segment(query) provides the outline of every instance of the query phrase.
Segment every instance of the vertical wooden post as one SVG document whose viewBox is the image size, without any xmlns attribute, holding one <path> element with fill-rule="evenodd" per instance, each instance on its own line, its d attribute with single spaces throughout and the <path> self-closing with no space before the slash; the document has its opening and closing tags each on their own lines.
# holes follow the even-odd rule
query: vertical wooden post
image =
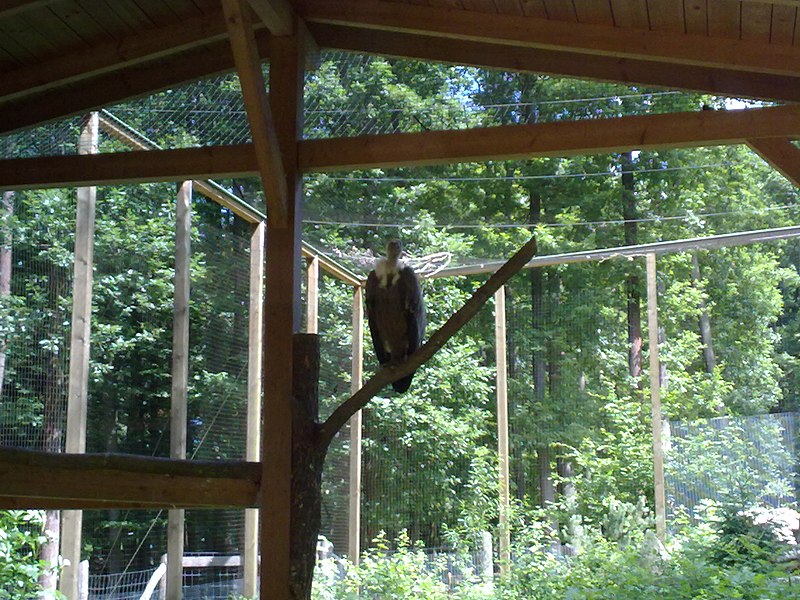
<svg viewBox="0 0 800 600">
<path fill-rule="evenodd" d="M 350 420 L 349 504 L 348 521 L 348 558 L 354 564 L 358 564 L 360 556 L 361 487 L 361 451 L 362 429 L 362 411 L 357 411 Z M 351 381 L 351 393 L 357 392 L 362 387 L 363 373 L 363 288 L 359 286 L 354 288 L 352 312 Z"/>
<path fill-rule="evenodd" d="M 501 574 L 508 574 L 510 566 L 510 536 L 509 523 L 510 501 L 509 474 L 508 406 L 507 389 L 507 351 L 506 326 L 505 285 L 495 293 L 495 325 L 496 361 L 497 415 L 499 471 L 499 552 Z"/>
<path fill-rule="evenodd" d="M 82 187 L 77 190 L 76 233 L 74 255 L 73 301 L 72 306 L 66 437 L 65 449 L 67 453 L 85 453 L 86 443 L 92 295 L 93 275 L 93 253 L 96 199 L 96 187 Z M 62 511 L 61 553 L 64 563 L 60 576 L 59 590 L 69 598 L 78 598 L 80 570 L 82 511 L 78 510 Z M 99 116 L 96 112 L 89 115 L 83 125 L 78 146 L 78 154 L 97 154 L 99 138 Z"/>
<path fill-rule="evenodd" d="M 248 378 L 246 460 L 256 462 L 260 459 L 261 429 L 261 392 L 263 328 L 263 302 L 264 246 L 266 225 L 262 222 L 256 225 L 250 243 L 249 327 L 248 356 Z M 244 585 L 243 592 L 245 597 L 253 598 L 257 595 L 258 563 L 258 509 L 246 509 L 244 525 L 244 563 L 243 567 Z"/>
<path fill-rule="evenodd" d="M 315 256 L 307 260 L 306 281 L 306 295 L 307 307 L 306 332 L 312 334 L 318 334 L 319 308 L 319 258 Z"/>
<path fill-rule="evenodd" d="M 265 264 L 266 283 L 263 386 L 264 384 L 261 498 L 261 546 L 262 550 L 260 595 L 263 600 L 284 600 L 290 598 L 291 564 L 292 391 L 293 353 L 293 334 L 300 330 L 300 225 L 301 179 L 297 164 L 297 143 L 301 130 L 304 57 L 302 33 L 291 36 L 272 37 L 271 45 L 270 82 L 270 101 L 287 180 L 288 195 L 287 226 L 268 221 Z"/>
<path fill-rule="evenodd" d="M 189 354 L 189 323 L 192 184 L 190 180 L 181 184 L 176 200 L 176 227 L 173 327 L 172 378 L 170 432 L 170 457 L 174 459 L 185 459 L 187 439 L 187 413 Z M 182 596 L 182 562 L 184 547 L 184 509 L 173 509 L 168 512 L 167 571 L 167 600 L 180 600 Z"/>
<path fill-rule="evenodd" d="M 651 253 L 646 256 L 647 275 L 649 358 L 649 372 L 651 395 L 652 429 L 653 441 L 654 479 L 656 526 L 656 532 L 659 539 L 664 542 L 666 534 L 666 503 L 664 473 L 664 460 L 662 440 L 662 417 L 660 397 L 660 377 L 658 331 L 657 285 L 656 255 Z"/>
</svg>

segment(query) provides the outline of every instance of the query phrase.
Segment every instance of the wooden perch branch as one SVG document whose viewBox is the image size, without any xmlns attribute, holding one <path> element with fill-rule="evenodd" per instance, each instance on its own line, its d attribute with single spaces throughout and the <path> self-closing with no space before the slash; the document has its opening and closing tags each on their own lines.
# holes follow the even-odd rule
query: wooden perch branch
<svg viewBox="0 0 800 600">
<path fill-rule="evenodd" d="M 470 321 L 493 295 L 501 287 L 515 274 L 521 270 L 537 253 L 536 239 L 533 237 L 521 248 L 481 286 L 463 306 L 455 313 L 430 337 L 428 341 L 404 362 L 400 364 L 388 364 L 379 369 L 364 385 L 361 389 L 339 406 L 321 426 L 319 441 L 321 448 L 325 448 L 337 433 L 357 411 L 361 409 L 388 384 L 413 372 L 432 357 L 452 337 Z"/>
</svg>

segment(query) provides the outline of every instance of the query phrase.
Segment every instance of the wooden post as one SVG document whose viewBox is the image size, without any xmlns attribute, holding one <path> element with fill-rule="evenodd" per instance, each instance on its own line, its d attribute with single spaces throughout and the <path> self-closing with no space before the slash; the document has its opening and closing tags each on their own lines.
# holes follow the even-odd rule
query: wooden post
<svg viewBox="0 0 800 600">
<path fill-rule="evenodd" d="M 510 566 L 510 536 L 509 523 L 510 501 L 509 476 L 508 406 L 507 389 L 507 358 L 505 286 L 499 288 L 495 294 L 495 325 L 496 361 L 497 415 L 499 471 L 499 528 L 500 568 L 502 574 L 508 575 Z"/>
<path fill-rule="evenodd" d="M 67 453 L 85 453 L 87 417 L 93 273 L 93 252 L 95 223 L 96 187 L 84 187 L 77 190 L 76 236 L 74 254 L 74 268 L 67 417 L 65 449 Z M 78 510 L 62 511 L 61 553 L 64 565 L 61 571 L 59 583 L 59 590 L 69 598 L 77 598 L 79 589 L 81 546 L 82 512 Z M 99 118 L 96 112 L 90 114 L 84 122 L 79 141 L 78 151 L 80 155 L 97 154 L 99 138 Z"/>
<path fill-rule="evenodd" d="M 261 427 L 261 397 L 263 310 L 264 241 L 266 225 L 262 222 L 255 226 L 250 245 L 249 331 L 248 352 L 248 379 L 246 461 L 260 461 Z M 244 584 L 243 593 L 245 597 L 253 598 L 257 595 L 258 561 L 258 509 L 246 509 L 244 527 Z"/>
<path fill-rule="evenodd" d="M 647 274 L 649 357 L 649 372 L 651 392 L 651 400 L 653 447 L 656 532 L 659 539 L 664 542 L 666 534 L 666 503 L 664 473 L 664 460 L 662 440 L 662 417 L 660 397 L 660 378 L 658 338 L 658 321 L 656 267 L 656 256 L 653 252 L 646 256 Z"/>
<path fill-rule="evenodd" d="M 176 459 L 186 459 L 189 343 L 190 258 L 191 254 L 191 213 L 192 183 L 188 181 L 181 184 L 177 197 L 176 204 L 175 274 L 174 283 L 173 338 L 170 437 L 170 457 Z M 171 509 L 168 514 L 167 569 L 167 600 L 180 600 L 182 596 L 182 560 L 184 548 L 184 509 Z"/>
<path fill-rule="evenodd" d="M 301 255 L 300 208 L 302 185 L 297 163 L 297 142 L 301 131 L 303 75 L 303 35 L 272 37 L 270 71 L 270 100 L 279 144 L 287 177 L 288 196 L 287 225 L 281 226 L 270 219 L 267 226 L 265 266 L 266 281 L 264 322 L 263 417 L 261 499 L 261 546 L 262 550 L 260 595 L 263 600 L 284 600 L 290 597 L 291 566 L 292 402 L 293 334 L 300 330 L 300 267 Z"/>
<path fill-rule="evenodd" d="M 358 410 L 350 420 L 349 504 L 348 521 L 348 544 L 347 555 L 352 564 L 358 564 L 360 557 L 361 485 L 362 471 L 361 466 L 362 411 Z M 363 377 L 363 324 L 364 320 L 363 309 L 363 288 L 359 286 L 354 288 L 352 312 L 351 381 L 351 392 L 355 393 L 361 388 Z"/>
<path fill-rule="evenodd" d="M 312 334 L 318 333 L 319 310 L 319 258 L 315 256 L 307 259 L 306 282 L 306 295 L 307 307 L 306 332 Z"/>
</svg>

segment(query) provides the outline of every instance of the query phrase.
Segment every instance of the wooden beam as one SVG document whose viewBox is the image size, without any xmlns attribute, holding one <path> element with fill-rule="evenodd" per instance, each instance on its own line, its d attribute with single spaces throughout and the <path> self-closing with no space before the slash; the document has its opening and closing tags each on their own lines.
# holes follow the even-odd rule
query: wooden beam
<svg viewBox="0 0 800 600">
<path fill-rule="evenodd" d="M 763 159 L 796 186 L 800 187 L 800 149 L 792 143 L 791 139 L 785 138 L 766 138 L 764 139 L 752 139 L 747 141 L 747 145 Z"/>
<path fill-rule="evenodd" d="M 77 198 L 72 309 L 71 324 L 66 436 L 65 450 L 69 453 L 84 453 L 86 445 L 90 348 L 95 235 L 96 187 L 81 187 L 76 192 Z M 77 597 L 82 533 L 82 511 L 63 511 L 60 545 L 64 564 L 59 577 L 59 590 L 67 597 Z M 98 153 L 99 131 L 98 113 L 91 113 L 84 121 L 78 144 L 78 154 L 94 154 Z"/>
<path fill-rule="evenodd" d="M 733 96 L 799 102 L 800 98 L 800 78 L 777 75 L 745 72 L 728 69 L 684 65 L 679 68 L 668 64 L 651 61 L 575 53 L 442 38 L 406 33 L 364 29 L 326 24 L 309 24 L 316 41 L 323 47 L 359 52 L 521 72 L 544 73 L 554 75 L 655 86 Z"/>
<path fill-rule="evenodd" d="M 268 220 L 265 263 L 266 285 L 264 318 L 265 334 L 263 382 L 263 416 L 261 502 L 261 549 L 271 552 L 269 560 L 262 561 L 260 577 L 260 597 L 266 600 L 290 598 L 291 562 L 290 528 L 292 508 L 292 422 L 294 334 L 300 331 L 301 202 L 302 181 L 297 162 L 298 141 L 302 131 L 304 68 L 304 43 L 301 31 L 299 35 L 274 37 L 272 43 L 270 69 L 270 105 L 275 118 L 275 129 L 286 174 L 288 200 L 283 227 L 274 222 L 271 213 Z"/>
<path fill-rule="evenodd" d="M 430 36 L 554 50 L 563 50 L 588 54 L 657 61 L 678 65 L 693 65 L 796 76 L 800 75 L 800 47 L 779 46 L 681 33 L 622 28 L 606 25 L 578 23 L 519 16 L 483 13 L 454 8 L 440 8 L 380 0 L 297 0 L 294 7 L 307 22 L 357 26 L 363 28 L 424 34 Z"/>
<path fill-rule="evenodd" d="M 319 280 L 320 262 L 318 256 L 312 256 L 306 260 L 306 333 L 317 334 L 319 329 Z"/>
<path fill-rule="evenodd" d="M 495 293 L 495 329 L 496 385 L 498 447 L 498 469 L 499 493 L 498 497 L 499 513 L 499 547 L 500 569 L 501 574 L 508 575 L 511 567 L 510 526 L 510 474 L 508 399 L 507 334 L 505 286 L 501 286 Z"/>
<path fill-rule="evenodd" d="M 705 111 L 496 127 L 477 130 L 433 131 L 348 138 L 305 140 L 300 147 L 301 168 L 305 171 L 324 171 L 441 164 L 459 162 L 526 159 L 543 156 L 566 156 L 664 148 L 735 144 L 743 143 L 751 137 L 780 137 L 800 135 L 800 106 L 786 106 L 732 111 Z M 752 136 L 742 134 L 752 131 Z"/>
<path fill-rule="evenodd" d="M 349 420 L 350 434 L 348 492 L 348 537 L 347 556 L 350 562 L 357 565 L 360 559 L 361 537 L 362 463 L 362 430 L 363 418 L 362 411 L 358 410 Z M 363 339 L 364 331 L 363 294 L 364 288 L 360 286 L 354 288 L 353 302 L 352 307 L 351 376 L 350 393 L 356 394 L 363 384 Z"/>
<path fill-rule="evenodd" d="M 140 31 L 136 35 L 63 54 L 33 65 L 26 65 L 2 73 L 4 84 L 0 90 L 0 100 L 5 101 L 108 73 L 119 71 L 131 66 L 197 48 L 225 38 L 226 30 L 221 11 L 216 11 L 197 18 L 182 21 L 179 28 L 172 25 Z"/>
<path fill-rule="evenodd" d="M 287 185 L 285 172 L 278 143 L 256 43 L 245 0 L 223 0 L 223 6 L 236 68 L 238 74 L 263 188 L 265 193 L 270 224 L 283 227 L 287 226 Z"/>
<path fill-rule="evenodd" d="M 250 5 L 259 18 L 266 26 L 273 35 L 280 36 L 291 35 L 294 31 L 294 13 L 292 8 L 286 0 L 249 0 Z"/>
<path fill-rule="evenodd" d="M 164 89 L 192 82 L 205 77 L 230 71 L 234 66 L 230 45 L 227 41 L 214 43 L 162 59 L 132 66 L 126 69 L 106 74 L 37 94 L 27 95 L 16 100 L 0 104 L 0 134 L 94 110 L 126 100 L 153 94 Z M 261 59 L 268 57 L 270 35 L 263 29 L 256 34 Z"/>
<path fill-rule="evenodd" d="M 605 153 L 632 150 L 736 144 L 764 138 L 800 137 L 800 106 L 783 106 L 730 111 L 702 111 L 472 129 L 311 140 L 298 142 L 299 168 L 304 172 L 313 172 L 394 166 L 417 165 Z M 253 176 L 258 170 L 252 144 L 171 150 L 127 152 L 114 154 L 0 160 L 0 189 L 14 190 L 192 179 L 227 178 Z"/>
<path fill-rule="evenodd" d="M 128 507 L 167 508 L 173 507 L 194 508 L 241 508 L 256 506 L 261 464 L 241 461 L 188 461 L 124 455 L 92 454 L 58 454 L 28 450 L 0 448 L 0 479 L 3 483 L 0 501 L 0 507 L 57 509 Z"/>
<path fill-rule="evenodd" d="M 666 502 L 664 472 L 664 451 L 662 443 L 662 415 L 660 395 L 660 365 L 659 358 L 656 255 L 650 252 L 646 257 L 648 323 L 649 353 L 649 372 L 651 395 L 652 440 L 654 469 L 654 492 L 656 527 L 658 538 L 663 542 L 666 536 Z"/>
</svg>

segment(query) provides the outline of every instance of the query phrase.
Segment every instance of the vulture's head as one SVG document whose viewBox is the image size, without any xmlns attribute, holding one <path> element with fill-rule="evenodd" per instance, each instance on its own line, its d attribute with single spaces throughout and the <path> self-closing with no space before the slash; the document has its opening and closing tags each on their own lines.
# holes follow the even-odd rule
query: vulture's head
<svg viewBox="0 0 800 600">
<path fill-rule="evenodd" d="M 387 256 L 391 261 L 395 261 L 401 257 L 402 251 L 402 243 L 398 240 L 390 240 L 387 244 L 386 250 Z"/>
</svg>

